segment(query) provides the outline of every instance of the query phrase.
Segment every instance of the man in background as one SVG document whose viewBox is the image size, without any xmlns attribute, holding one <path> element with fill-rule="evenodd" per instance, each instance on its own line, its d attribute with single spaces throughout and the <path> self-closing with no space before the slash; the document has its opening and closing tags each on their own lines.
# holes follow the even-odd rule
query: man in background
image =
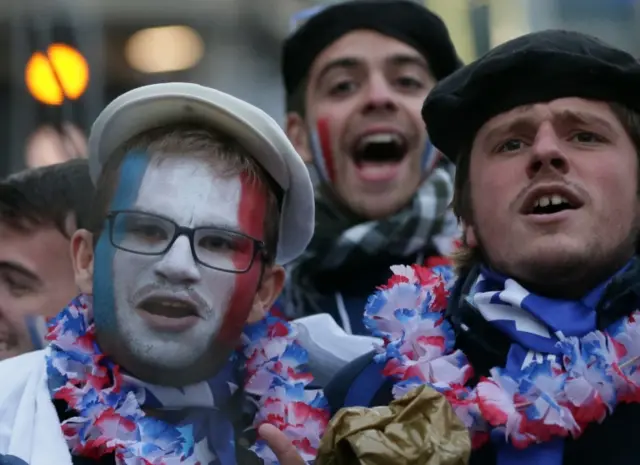
<svg viewBox="0 0 640 465">
<path fill-rule="evenodd" d="M 42 344 L 44 318 L 54 316 L 77 294 L 70 254 L 70 236 L 86 222 L 93 193 L 93 186 L 90 179 L 86 160 L 73 160 L 68 162 L 25 171 L 11 176 L 0 183 L 0 361 L 37 348 Z"/>
<path fill-rule="evenodd" d="M 388 278 L 390 264 L 424 263 L 427 258 L 449 254 L 458 233 L 455 218 L 447 208 L 453 192 L 451 164 L 443 160 L 428 140 L 420 114 L 422 103 L 434 85 L 459 67 L 460 63 L 446 27 L 440 18 L 422 6 L 406 0 L 357 0 L 327 7 L 307 20 L 284 44 L 282 68 L 287 96 L 287 130 L 289 138 L 307 163 L 313 163 L 319 181 L 316 197 L 316 231 L 307 252 L 289 268 L 290 278 L 279 305 L 288 317 L 298 317 L 328 312 L 347 333 L 368 334 L 361 321 L 367 297 L 376 286 Z"/>
</svg>

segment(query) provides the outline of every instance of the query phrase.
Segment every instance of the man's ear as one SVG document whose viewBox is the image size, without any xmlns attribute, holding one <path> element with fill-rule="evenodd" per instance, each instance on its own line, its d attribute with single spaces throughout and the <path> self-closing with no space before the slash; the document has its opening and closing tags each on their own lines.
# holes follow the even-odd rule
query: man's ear
<svg viewBox="0 0 640 465">
<path fill-rule="evenodd" d="M 248 318 L 247 323 L 254 323 L 264 318 L 269 311 L 280 294 L 284 286 L 286 274 L 285 269 L 279 265 L 274 265 L 265 269 L 261 284 L 254 298 L 253 304 Z"/>
<path fill-rule="evenodd" d="M 478 242 L 475 231 L 474 227 L 472 225 L 464 224 L 464 236 L 466 245 L 470 248 L 474 248 L 478 246 Z"/>
<path fill-rule="evenodd" d="M 73 235 L 71 239 L 71 253 L 74 270 L 76 284 L 82 293 L 87 294 L 93 294 L 93 288 L 94 253 L 93 248 L 93 234 L 85 229 L 79 229 Z"/>
<path fill-rule="evenodd" d="M 305 163 L 310 164 L 312 161 L 312 157 L 310 149 L 308 131 L 305 123 L 302 117 L 298 113 L 292 112 L 287 113 L 286 126 L 286 132 L 290 141 Z"/>
</svg>

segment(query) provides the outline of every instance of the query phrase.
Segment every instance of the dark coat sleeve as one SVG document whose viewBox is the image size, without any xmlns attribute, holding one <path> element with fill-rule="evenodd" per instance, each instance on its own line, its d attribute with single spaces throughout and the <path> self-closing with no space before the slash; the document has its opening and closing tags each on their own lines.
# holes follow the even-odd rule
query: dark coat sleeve
<svg viewBox="0 0 640 465">
<path fill-rule="evenodd" d="M 331 414 L 333 415 L 344 406 L 349 392 L 352 386 L 363 373 L 366 368 L 374 363 L 375 352 L 372 351 L 357 358 L 340 370 L 327 385 L 324 390 L 327 399 L 331 409 Z M 388 405 L 392 400 L 391 390 L 393 385 L 393 380 L 389 377 L 372 395 L 371 400 L 366 407 Z"/>
</svg>

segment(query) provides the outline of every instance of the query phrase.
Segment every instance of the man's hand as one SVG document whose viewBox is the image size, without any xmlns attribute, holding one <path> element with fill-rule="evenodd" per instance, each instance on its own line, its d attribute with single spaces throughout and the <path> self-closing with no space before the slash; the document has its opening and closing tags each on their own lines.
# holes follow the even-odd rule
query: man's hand
<svg viewBox="0 0 640 465">
<path fill-rule="evenodd" d="M 275 426 L 268 424 L 263 424 L 258 431 L 259 435 L 263 438 L 274 453 L 279 461 L 280 465 L 306 465 L 306 463 L 297 451 L 289 439 Z"/>
</svg>

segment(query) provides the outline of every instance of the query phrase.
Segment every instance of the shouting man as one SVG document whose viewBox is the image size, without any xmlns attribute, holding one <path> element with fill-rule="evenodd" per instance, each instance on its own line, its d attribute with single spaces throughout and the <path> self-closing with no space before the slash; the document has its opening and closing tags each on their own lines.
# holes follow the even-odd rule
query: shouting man
<svg viewBox="0 0 640 465">
<path fill-rule="evenodd" d="M 48 349 L 0 363 L 0 453 L 24 460 L 28 465 L 107 464 L 239 464 L 278 463 L 294 465 L 305 462 L 287 459 L 296 448 L 304 459 L 312 459 L 327 417 L 321 394 L 303 389 L 311 379 L 304 370 L 305 354 L 295 341 L 289 325 L 266 314 L 282 288 L 285 273 L 281 265 L 297 257 L 307 245 L 313 230 L 313 190 L 306 168 L 278 125 L 261 110 L 223 93 L 194 84 L 170 83 L 138 88 L 116 99 L 99 116 L 90 135 L 90 169 L 97 188 L 90 228 L 76 231 L 71 243 L 76 278 L 82 294 L 67 306 L 50 326 Z"/>
<path fill-rule="evenodd" d="M 282 69 L 287 93 L 287 134 L 307 163 L 312 163 L 319 177 L 316 195 L 316 230 L 307 251 L 290 268 L 290 279 L 279 304 L 289 317 L 328 312 L 347 333 L 368 334 L 362 323 L 362 313 L 368 295 L 389 276 L 389 265 L 422 263 L 430 257 L 449 254 L 458 235 L 455 217 L 448 208 L 453 192 L 452 165 L 441 157 L 427 138 L 420 115 L 423 101 L 435 84 L 458 68 L 460 63 L 446 27 L 439 17 L 415 2 L 407 0 L 356 0 L 331 5 L 307 20 L 284 44 Z"/>
<path fill-rule="evenodd" d="M 397 267 L 390 283 L 370 298 L 364 324 L 385 341 L 382 351 L 356 359 L 327 386 L 326 394 L 334 410 L 355 405 L 384 405 L 425 384 L 444 394 L 472 435 L 474 449 L 470 465 L 600 465 L 631 465 L 638 462 L 636 438 L 640 420 L 640 263 L 637 252 L 640 211 L 639 195 L 640 103 L 636 85 L 640 82 L 640 63 L 630 55 L 589 36 L 567 31 L 545 31 L 524 36 L 506 43 L 439 83 L 427 99 L 422 113 L 434 145 L 457 161 L 454 208 L 464 228 L 464 244 L 458 255 L 457 281 L 445 267 L 431 271 L 418 267 Z"/>
</svg>

